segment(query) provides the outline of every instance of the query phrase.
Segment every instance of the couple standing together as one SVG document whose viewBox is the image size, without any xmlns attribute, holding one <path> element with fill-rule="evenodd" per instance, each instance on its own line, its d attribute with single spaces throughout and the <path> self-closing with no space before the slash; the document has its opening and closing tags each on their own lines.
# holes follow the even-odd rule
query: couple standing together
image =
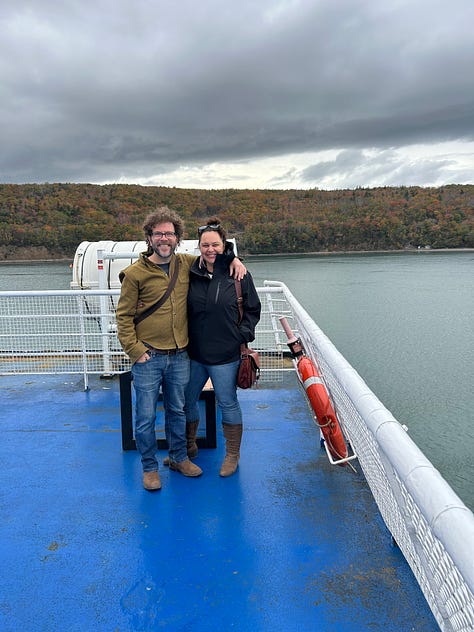
<svg viewBox="0 0 474 632">
<path fill-rule="evenodd" d="M 196 436 L 199 422 L 199 396 L 207 380 L 211 378 L 222 417 L 223 431 L 226 442 L 226 455 L 220 471 L 220 476 L 230 476 L 237 470 L 242 433 L 242 413 L 237 397 L 236 377 L 240 361 L 240 345 L 254 340 L 256 326 L 260 318 L 261 305 L 251 276 L 234 254 L 232 243 L 226 241 L 226 234 L 217 217 L 212 218 L 197 230 L 201 257 L 175 252 L 184 232 L 184 223 L 178 215 L 166 207 L 161 207 L 146 218 L 143 228 L 148 249 L 139 255 L 139 259 L 120 273 L 121 291 L 116 313 L 119 341 L 132 363 L 132 376 L 136 395 L 135 412 L 135 437 L 143 468 L 143 486 L 150 491 L 162 489 L 158 472 L 157 445 L 155 431 L 156 409 L 161 387 L 165 414 L 165 431 L 169 454 L 165 462 L 173 470 L 190 477 L 201 476 L 202 470 L 188 458 L 197 456 Z M 242 282 L 243 317 L 240 321 L 234 277 Z"/>
</svg>

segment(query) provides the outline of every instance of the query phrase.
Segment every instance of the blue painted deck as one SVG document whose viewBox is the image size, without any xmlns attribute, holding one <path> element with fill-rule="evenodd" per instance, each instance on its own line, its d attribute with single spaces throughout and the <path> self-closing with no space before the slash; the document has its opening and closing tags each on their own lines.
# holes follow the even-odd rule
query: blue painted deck
<svg viewBox="0 0 474 632">
<path fill-rule="evenodd" d="M 91 390 L 84 393 L 80 376 L 22 376 L 1 378 L 2 423 L 1 514 L 2 571 L 0 581 L 0 629 L 4 632 L 64 631 L 247 630 L 343 631 L 365 630 L 426 632 L 439 629 L 400 551 L 394 547 L 362 475 L 356 475 L 347 467 L 331 466 L 319 445 L 319 435 L 293 375 L 279 388 L 240 392 L 245 422 L 241 463 L 237 475 L 223 480 L 218 473 L 224 450 L 219 425 L 217 450 L 201 450 L 196 462 L 205 470 L 202 478 L 190 479 L 161 467 L 163 490 L 151 494 L 143 489 L 138 453 L 121 451 L 118 377 L 108 381 L 91 378 Z"/>
</svg>

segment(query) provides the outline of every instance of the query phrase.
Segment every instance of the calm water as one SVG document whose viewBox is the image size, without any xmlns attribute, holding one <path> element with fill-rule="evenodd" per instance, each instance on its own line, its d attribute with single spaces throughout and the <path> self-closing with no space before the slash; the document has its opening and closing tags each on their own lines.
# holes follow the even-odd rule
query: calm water
<svg viewBox="0 0 474 632">
<path fill-rule="evenodd" d="M 455 253 L 415 252 L 388 254 L 248 258 L 246 262 L 258 286 L 266 279 L 283 281 L 332 341 L 399 421 L 407 425 L 412 438 L 470 508 L 474 510 L 474 388 L 474 252 Z M 68 289 L 71 273 L 68 263 L 0 264 L 0 290 L 27 289 Z"/>
</svg>

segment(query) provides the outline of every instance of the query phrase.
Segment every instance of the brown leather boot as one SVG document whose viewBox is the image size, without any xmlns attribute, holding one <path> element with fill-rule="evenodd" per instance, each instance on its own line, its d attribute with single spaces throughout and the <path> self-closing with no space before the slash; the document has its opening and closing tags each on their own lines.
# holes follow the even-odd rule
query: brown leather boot
<svg viewBox="0 0 474 632">
<path fill-rule="evenodd" d="M 188 458 L 195 458 L 198 453 L 198 447 L 196 442 L 196 438 L 199 424 L 199 420 L 191 422 L 186 422 L 186 430 L 187 448 L 187 452 Z"/>
<path fill-rule="evenodd" d="M 197 466 L 188 459 L 181 462 L 170 461 L 169 466 L 171 470 L 179 472 L 185 476 L 190 477 L 199 477 L 202 473 L 202 469 Z"/>
<path fill-rule="evenodd" d="M 159 475 L 157 471 L 148 471 L 143 473 L 143 486 L 146 490 L 151 491 L 156 491 L 161 489 L 161 481 Z"/>
<path fill-rule="evenodd" d="M 231 424 L 223 423 L 223 431 L 226 442 L 226 455 L 220 470 L 220 476 L 227 477 L 235 473 L 240 456 L 240 448 L 243 429 L 243 424 Z"/>
<path fill-rule="evenodd" d="M 198 453 L 198 447 L 196 442 L 196 438 L 199 424 L 199 420 L 193 422 L 186 422 L 186 430 L 187 450 L 187 454 L 188 458 L 195 458 Z M 163 461 L 163 466 L 169 466 L 170 462 L 169 455 Z"/>
</svg>

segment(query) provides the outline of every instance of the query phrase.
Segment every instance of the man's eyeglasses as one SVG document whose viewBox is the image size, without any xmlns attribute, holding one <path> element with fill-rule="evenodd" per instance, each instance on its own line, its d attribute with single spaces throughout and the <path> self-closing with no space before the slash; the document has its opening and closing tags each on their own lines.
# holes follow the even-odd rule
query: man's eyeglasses
<svg viewBox="0 0 474 632">
<path fill-rule="evenodd" d="M 164 232 L 160 231 L 155 231 L 151 233 L 151 236 L 155 238 L 160 238 L 160 239 L 164 237 L 168 239 L 170 239 L 176 236 L 175 232 L 168 231 Z"/>
<path fill-rule="evenodd" d="M 204 225 L 199 227 L 198 230 L 198 234 L 200 234 L 207 230 L 215 230 L 219 228 L 220 226 L 220 224 L 207 224 L 209 225 Z"/>
</svg>

